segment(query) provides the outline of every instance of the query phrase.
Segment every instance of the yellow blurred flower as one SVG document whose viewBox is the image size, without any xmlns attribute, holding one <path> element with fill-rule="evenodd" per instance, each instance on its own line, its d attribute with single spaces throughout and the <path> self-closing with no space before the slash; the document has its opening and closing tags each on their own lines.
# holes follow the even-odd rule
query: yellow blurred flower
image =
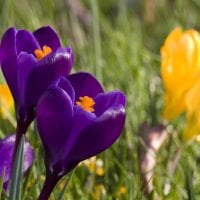
<svg viewBox="0 0 200 200">
<path fill-rule="evenodd" d="M 94 173 L 96 168 L 96 157 L 94 157 L 96 156 L 92 157 L 88 159 L 83 161 L 82 163 L 86 166 L 88 167 L 90 173 Z"/>
<path fill-rule="evenodd" d="M 200 124 L 198 124 L 196 116 L 192 117 L 187 117 L 187 119 L 186 124 L 183 131 L 183 140 L 184 142 L 189 141 L 196 138 L 198 136 L 200 129 Z"/>
<path fill-rule="evenodd" d="M 123 200 L 127 193 L 127 188 L 125 186 L 121 185 L 117 190 L 116 194 L 115 192 L 116 199 L 120 199 L 123 198 Z"/>
<path fill-rule="evenodd" d="M 8 85 L 4 83 L 5 84 L 0 84 L 0 114 L 4 120 L 5 119 L 8 118 L 9 113 L 12 112 L 13 112 L 14 108 L 14 103 L 13 98 L 10 92 Z"/>
<path fill-rule="evenodd" d="M 186 99 L 186 126 L 183 133 L 183 139 L 186 140 L 194 138 L 198 134 L 200 133 L 200 91 L 200 78 L 193 87 L 187 92 Z"/>
<path fill-rule="evenodd" d="M 98 183 L 95 187 L 93 192 L 92 193 L 92 198 L 93 200 L 97 200 L 104 199 L 105 196 L 106 198 L 106 190 L 104 186 L 105 185 L 99 184 Z"/>
<path fill-rule="evenodd" d="M 96 162 L 96 174 L 99 176 L 103 176 L 105 172 L 104 168 L 104 164 L 102 159 L 97 159 Z"/>
<path fill-rule="evenodd" d="M 181 31 L 183 30 L 180 28 L 175 28 L 169 35 L 166 39 L 164 44 L 161 49 L 161 74 L 163 81 L 165 93 L 164 94 L 164 118 L 168 120 L 172 119 L 172 118 L 177 116 L 186 110 L 186 96 L 188 91 L 197 81 L 200 77 L 200 35 L 198 31 L 192 30 Z"/>
<path fill-rule="evenodd" d="M 123 194 L 121 195 L 126 194 L 127 190 L 125 186 L 121 186 L 119 189 L 119 194 Z"/>
<path fill-rule="evenodd" d="M 85 164 L 88 168 L 90 172 L 90 173 L 94 173 L 99 176 L 103 176 L 104 174 L 105 173 L 103 160 L 99 158 L 98 159 L 94 156 L 95 157 L 91 157 L 91 158 L 84 161 L 83 160 L 83 164 Z"/>
</svg>

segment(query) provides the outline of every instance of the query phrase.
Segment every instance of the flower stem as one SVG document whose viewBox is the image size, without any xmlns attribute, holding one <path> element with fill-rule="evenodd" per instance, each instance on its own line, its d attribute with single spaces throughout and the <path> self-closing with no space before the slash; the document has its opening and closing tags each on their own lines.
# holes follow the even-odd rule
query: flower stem
<svg viewBox="0 0 200 200">
<path fill-rule="evenodd" d="M 57 183 L 59 179 L 57 176 L 51 175 L 47 175 L 43 186 L 42 190 L 38 199 L 39 200 L 48 200 L 49 197 L 53 189 Z"/>
</svg>

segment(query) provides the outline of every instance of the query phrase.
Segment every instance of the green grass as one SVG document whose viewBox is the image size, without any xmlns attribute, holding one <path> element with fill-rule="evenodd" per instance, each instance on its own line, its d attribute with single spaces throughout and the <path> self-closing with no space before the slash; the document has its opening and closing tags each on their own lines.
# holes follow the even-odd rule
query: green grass
<svg viewBox="0 0 200 200">
<path fill-rule="evenodd" d="M 75 55 L 74 71 L 87 71 L 96 75 L 107 91 L 118 89 L 122 90 L 127 96 L 127 116 L 125 128 L 119 140 L 109 150 L 97 156 L 103 159 L 105 172 L 104 177 L 89 173 L 87 168 L 83 166 L 77 168 L 64 195 L 64 199 L 79 199 L 83 200 L 94 199 L 95 186 L 102 184 L 104 189 L 99 199 L 111 200 L 116 199 L 145 199 L 141 185 L 142 180 L 139 171 L 139 162 L 138 149 L 141 144 L 139 128 L 143 122 L 147 122 L 152 126 L 162 122 L 161 114 L 163 101 L 162 96 L 162 82 L 160 76 L 160 48 L 166 36 L 174 27 L 179 26 L 186 28 L 199 28 L 200 4 L 198 0 L 184 1 L 179 0 L 171 1 L 164 0 L 156 1 L 156 7 L 154 12 L 150 11 L 153 16 L 153 21 L 148 21 L 145 17 L 149 11 L 145 7 L 145 1 L 131 1 L 119 0 L 103 0 L 99 1 L 93 0 L 84 0 L 85 11 L 92 19 L 88 24 L 81 21 L 67 5 L 64 0 L 57 0 L 31 1 L 27 0 L 15 1 L 9 0 L 5 1 L 0 0 L 0 36 L 10 25 L 18 28 L 34 30 L 41 26 L 49 24 L 57 30 L 64 46 L 69 45 L 73 47 Z M 157 194 L 162 199 L 200 199 L 200 153 L 200 144 L 193 142 L 184 146 L 181 156 L 174 173 L 170 175 L 168 166 L 174 159 L 177 153 L 182 146 L 180 133 L 176 134 L 170 129 L 168 139 L 157 156 L 157 163 L 154 176 L 154 191 L 151 198 L 155 199 Z M 34 133 L 29 133 L 28 136 L 36 151 L 36 159 L 28 175 L 29 181 L 24 180 L 22 195 L 24 199 L 36 199 L 42 186 L 44 173 L 43 152 L 39 137 Z M 8 134 L 15 129 L 10 122 L 2 119 L 0 123 L 0 137 Z M 56 186 L 51 199 L 57 199 L 61 191 L 61 186 Z M 122 185 L 127 189 L 126 193 L 119 195 L 119 189 Z M 168 183 L 170 188 L 167 193 L 164 189 Z M 67 180 L 65 176 L 62 180 L 63 184 Z M 33 125 L 29 131 L 34 132 Z"/>
</svg>

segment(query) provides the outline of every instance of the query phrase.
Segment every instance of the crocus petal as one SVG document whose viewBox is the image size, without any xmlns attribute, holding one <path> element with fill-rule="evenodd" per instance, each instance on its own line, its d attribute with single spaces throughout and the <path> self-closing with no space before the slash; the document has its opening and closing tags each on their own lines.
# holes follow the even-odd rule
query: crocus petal
<svg viewBox="0 0 200 200">
<path fill-rule="evenodd" d="M 15 28 L 11 27 L 13 28 L 10 28 L 6 31 L 1 40 L 0 51 L 0 63 L 7 57 L 9 57 L 15 55 L 16 55 L 15 40 L 16 32 L 17 32 Z"/>
<path fill-rule="evenodd" d="M 0 111 L 0 115 L 2 118 L 3 119 L 8 119 L 10 114 L 13 113 L 14 107 L 14 103 L 13 98 L 11 94 L 10 90 L 7 84 L 5 83 L 1 83 L 0 86 L 0 105 L 1 103 Z"/>
<path fill-rule="evenodd" d="M 198 31 L 192 29 L 184 31 L 178 27 L 173 30 L 168 36 L 165 41 L 161 49 L 161 74 L 163 82 L 165 92 L 164 93 L 164 118 L 171 121 L 175 117 L 186 111 L 187 108 L 186 105 L 187 92 L 193 87 L 199 79 L 200 71 L 200 59 L 199 55 L 200 49 L 200 35 Z"/>
<path fill-rule="evenodd" d="M 95 114 L 93 113 L 84 111 L 80 106 L 74 106 L 73 121 L 71 132 L 66 143 L 64 147 L 63 145 L 63 150 L 64 154 L 63 158 L 60 158 L 61 161 L 64 168 L 65 173 L 67 173 L 77 165 L 80 160 L 77 162 L 77 160 L 74 160 L 74 156 L 76 157 L 74 154 L 74 146 L 76 146 L 77 141 L 82 142 L 80 141 L 79 140 L 80 134 L 82 131 L 83 130 L 95 122 L 96 118 Z M 87 140 L 90 140 L 90 138 L 87 138 Z"/>
<path fill-rule="evenodd" d="M 40 99 L 38 103 L 36 112 L 37 120 L 37 124 L 41 139 L 43 143 L 46 152 L 47 158 L 51 164 L 56 163 L 63 155 L 63 147 L 66 143 L 69 137 L 69 133 L 71 132 L 72 120 L 72 102 L 68 94 L 64 90 L 57 87 L 51 87 Z"/>
<path fill-rule="evenodd" d="M 124 106 L 120 105 L 114 107 L 112 107 L 104 112 L 99 118 L 96 118 L 96 121 L 89 126 L 78 133 L 78 137 L 76 138 L 76 142 L 71 150 L 71 153 L 66 160 L 66 162 L 72 162 L 68 164 L 70 165 L 72 163 L 77 163 L 81 161 L 97 154 L 103 151 L 107 148 L 113 144 L 120 135 L 124 125 L 125 121 L 125 110 Z"/>
<path fill-rule="evenodd" d="M 18 89 L 17 72 L 18 65 L 17 62 L 17 57 L 15 56 L 11 56 L 7 58 L 2 61 L 1 65 L 2 71 L 6 80 L 7 83 L 10 89 L 12 94 L 15 101 L 16 102 L 17 102 L 19 98 L 18 93 Z"/>
<path fill-rule="evenodd" d="M 64 48 L 59 48 L 58 50 L 50 54 L 40 61 L 37 64 L 30 74 L 27 81 L 26 85 L 25 102 L 27 103 L 27 107 L 32 107 L 36 106 L 37 102 L 42 94 L 49 86 L 52 82 L 54 80 L 62 76 L 67 76 L 70 71 L 72 67 L 72 63 L 71 58 L 72 54 L 73 54 L 71 49 L 70 53 Z"/>
<path fill-rule="evenodd" d="M 121 105 L 125 106 L 126 102 L 126 100 L 125 96 L 122 92 L 118 91 L 113 91 L 111 92 L 98 94 L 94 99 L 95 103 L 94 107 L 95 113 L 98 117 L 100 115 L 109 108 L 111 107 L 115 107 L 116 106 Z"/>
<path fill-rule="evenodd" d="M 28 79 L 29 76 L 32 70 L 34 69 L 37 62 L 35 58 L 32 54 L 28 54 L 24 52 L 21 52 L 18 57 L 18 65 L 19 63 L 18 70 L 18 90 L 20 94 L 19 93 L 20 99 L 20 101 L 23 106 L 25 105 L 25 94 L 26 86 Z"/>
<path fill-rule="evenodd" d="M 16 35 L 16 49 L 18 54 L 23 51 L 29 53 L 29 54 L 33 54 L 35 50 L 40 48 L 40 47 L 37 41 L 33 35 L 33 34 L 28 31 L 24 30 L 19 30 Z"/>
<path fill-rule="evenodd" d="M 56 86 L 62 89 L 70 96 L 72 103 L 73 104 L 74 104 L 75 96 L 75 92 L 70 82 L 64 77 L 61 77 L 59 78 L 54 81 L 53 82 L 50 87 L 52 86 Z"/>
<path fill-rule="evenodd" d="M 91 74 L 83 72 L 79 72 L 81 73 L 77 73 L 70 75 L 67 77 L 68 79 L 71 83 L 75 91 L 75 101 L 76 101 L 80 98 L 78 97 L 88 96 L 93 98 L 94 97 L 99 93 L 102 93 L 103 91 L 103 89 L 101 85 Z"/>
<path fill-rule="evenodd" d="M 13 153 L 15 140 L 16 134 L 12 134 L 1 140 L 0 141 L 0 177 L 4 174 L 4 189 L 6 189 L 8 184 L 9 179 L 10 181 L 11 171 L 12 155 Z M 25 140 L 24 149 L 24 157 L 23 170 L 24 174 L 32 164 L 34 159 L 34 153 L 33 149 L 30 144 L 26 141 Z"/>
<path fill-rule="evenodd" d="M 53 51 L 57 49 L 61 46 L 60 43 L 57 33 L 52 28 L 48 26 L 44 27 L 42 27 L 36 30 L 33 34 L 39 43 L 41 48 L 45 45 L 50 46 Z"/>
<path fill-rule="evenodd" d="M 29 76 L 32 71 L 35 67 L 37 62 L 35 58 L 32 54 L 28 54 L 24 52 L 22 52 L 19 54 L 18 61 L 18 79 L 17 77 L 18 83 L 18 96 L 19 98 L 16 104 L 16 111 L 18 118 L 18 123 L 22 123 L 27 126 L 31 123 L 35 116 L 33 109 L 34 108 L 29 105 L 33 105 L 29 103 L 31 102 L 26 102 L 26 98 L 25 100 L 26 94 L 26 87 Z"/>
</svg>

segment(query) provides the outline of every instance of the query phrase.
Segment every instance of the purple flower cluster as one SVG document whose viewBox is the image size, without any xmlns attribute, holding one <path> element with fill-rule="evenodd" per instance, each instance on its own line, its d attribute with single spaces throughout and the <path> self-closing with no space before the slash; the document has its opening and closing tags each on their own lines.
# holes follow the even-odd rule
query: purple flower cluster
<svg viewBox="0 0 200 200">
<path fill-rule="evenodd" d="M 18 30 L 12 27 L 6 31 L 2 38 L 0 46 L 0 62 L 3 73 L 13 96 L 15 104 L 17 123 L 16 138 L 14 134 L 4 139 L 0 140 L 0 177 L 5 169 L 5 176 L 4 183 L 6 187 L 10 178 L 10 174 L 12 162 L 12 156 L 15 156 L 15 152 L 22 134 L 26 134 L 27 129 L 31 122 L 36 118 L 38 130 L 40 136 L 44 147 L 45 154 L 46 180 L 39 199 L 47 199 L 53 188 L 60 178 L 71 171 L 79 162 L 97 154 L 103 151 L 113 144 L 121 134 L 125 121 L 125 109 L 126 99 L 124 94 L 120 91 L 104 92 L 103 88 L 96 78 L 89 73 L 81 72 L 69 75 L 72 67 L 74 58 L 72 49 L 69 47 L 65 48 L 61 47 L 59 39 L 55 31 L 49 27 L 43 27 L 32 33 L 26 30 Z M 33 149 L 26 140 L 25 147 L 24 174 L 32 163 L 34 158 Z"/>
</svg>

